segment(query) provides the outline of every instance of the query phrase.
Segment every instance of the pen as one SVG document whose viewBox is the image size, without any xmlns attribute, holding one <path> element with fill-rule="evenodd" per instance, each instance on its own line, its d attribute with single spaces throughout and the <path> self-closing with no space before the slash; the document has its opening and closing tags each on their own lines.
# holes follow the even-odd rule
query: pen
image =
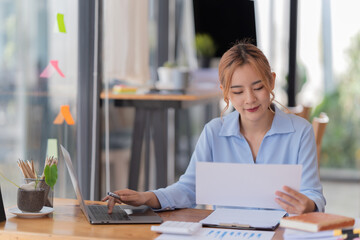
<svg viewBox="0 0 360 240">
<path fill-rule="evenodd" d="M 244 228 L 250 228 L 251 226 L 247 224 L 230 223 L 229 223 L 219 223 L 219 226 L 222 227 L 229 227 Z"/>
<path fill-rule="evenodd" d="M 120 196 L 112 192 L 108 192 L 107 195 L 108 195 L 115 198 L 120 200 Z"/>
<path fill-rule="evenodd" d="M 359 238 L 359 234 L 354 234 L 351 233 L 347 234 L 343 234 L 341 237 L 341 239 L 346 240 L 353 240 L 357 238 Z"/>
<path fill-rule="evenodd" d="M 338 236 L 346 234 L 360 234 L 360 229 L 337 229 L 333 231 L 333 236 Z"/>
</svg>

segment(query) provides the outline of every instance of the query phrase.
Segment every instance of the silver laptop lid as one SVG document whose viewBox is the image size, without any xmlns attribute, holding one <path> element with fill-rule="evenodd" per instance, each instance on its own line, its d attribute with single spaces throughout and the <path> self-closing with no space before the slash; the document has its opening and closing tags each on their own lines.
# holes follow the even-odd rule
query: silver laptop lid
<svg viewBox="0 0 360 240">
<path fill-rule="evenodd" d="M 1 191 L 1 187 L 0 189 L 0 222 L 4 221 L 6 220 L 6 216 L 3 203 Z"/>
<path fill-rule="evenodd" d="M 61 149 L 65 162 L 66 165 L 69 172 L 72 183 L 78 200 L 79 201 L 80 207 L 86 217 L 87 217 L 88 221 L 90 221 L 90 218 L 86 208 L 85 203 L 82 196 L 79 185 L 77 176 L 74 170 L 69 152 L 60 144 Z"/>
</svg>

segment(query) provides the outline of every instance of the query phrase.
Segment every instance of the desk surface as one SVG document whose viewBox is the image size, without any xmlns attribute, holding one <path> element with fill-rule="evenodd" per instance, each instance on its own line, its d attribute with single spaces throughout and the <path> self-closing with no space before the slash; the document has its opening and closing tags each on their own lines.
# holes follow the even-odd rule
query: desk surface
<svg viewBox="0 0 360 240">
<path fill-rule="evenodd" d="M 220 89 L 204 89 L 202 90 L 193 90 L 189 91 L 184 94 L 167 94 L 153 93 L 149 94 L 141 93 L 136 93 L 132 94 L 128 93 L 115 93 L 109 92 L 108 95 L 109 99 L 114 100 L 152 100 L 175 101 L 195 101 L 214 98 L 219 98 L 223 95 Z M 106 98 L 106 92 L 101 92 L 100 96 L 101 100 Z"/>
<path fill-rule="evenodd" d="M 153 239 L 160 235 L 150 230 L 151 224 L 112 225 L 92 225 L 88 223 L 85 217 L 82 213 L 76 199 L 55 199 L 55 209 L 54 213 L 42 218 L 30 219 L 19 218 L 7 212 L 7 221 L 0 223 L 0 239 L 14 239 L 21 240 L 25 239 L 32 240 L 52 239 L 55 240 L 74 239 L 78 240 L 99 239 L 142 239 L 146 240 Z M 186 221 L 199 221 L 207 216 L 212 212 L 211 210 L 189 209 L 182 209 L 180 210 L 169 211 L 158 213 L 165 221 L 169 220 Z M 278 229 L 273 239 L 282 239 L 283 229 Z M 96 203 L 104 204 L 99 202 Z"/>
</svg>

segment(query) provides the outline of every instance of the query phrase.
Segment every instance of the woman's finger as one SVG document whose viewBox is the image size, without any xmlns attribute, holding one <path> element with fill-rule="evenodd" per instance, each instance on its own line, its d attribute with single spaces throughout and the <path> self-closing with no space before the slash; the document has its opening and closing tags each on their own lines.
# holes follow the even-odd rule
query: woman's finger
<svg viewBox="0 0 360 240">
<path fill-rule="evenodd" d="M 285 202 L 281 199 L 279 198 L 275 198 L 275 201 L 279 204 L 282 209 L 283 209 L 288 213 L 295 213 L 295 209 L 294 206 L 289 204 Z"/>
<path fill-rule="evenodd" d="M 290 195 L 286 193 L 279 191 L 278 190 L 275 194 L 283 200 L 293 205 L 294 205 L 294 206 L 299 204 L 299 201 L 295 198 L 294 198 Z"/>
</svg>

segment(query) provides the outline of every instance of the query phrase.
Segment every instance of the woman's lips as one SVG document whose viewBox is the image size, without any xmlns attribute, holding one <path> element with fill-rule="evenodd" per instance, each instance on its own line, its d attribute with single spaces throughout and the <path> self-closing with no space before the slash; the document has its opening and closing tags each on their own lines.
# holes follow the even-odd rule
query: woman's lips
<svg viewBox="0 0 360 240">
<path fill-rule="evenodd" d="M 259 108 L 259 106 L 249 109 L 245 109 L 249 112 L 254 112 L 258 110 Z"/>
</svg>

